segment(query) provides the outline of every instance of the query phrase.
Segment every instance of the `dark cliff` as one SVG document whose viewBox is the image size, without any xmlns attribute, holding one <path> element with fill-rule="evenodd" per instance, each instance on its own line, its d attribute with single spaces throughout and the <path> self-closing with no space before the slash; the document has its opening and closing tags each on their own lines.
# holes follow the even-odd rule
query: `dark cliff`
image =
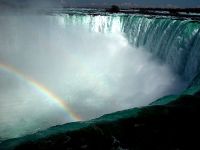
<svg viewBox="0 0 200 150">
<path fill-rule="evenodd" d="M 161 150 L 169 150 L 196 149 L 200 148 L 198 135 L 200 130 L 199 131 L 200 122 L 199 124 L 200 104 L 200 94 L 199 89 L 191 89 L 186 91 L 184 95 L 170 97 L 161 99 L 151 105 L 144 107 L 131 109 L 103 116 L 99 118 L 85 122 L 72 123 L 54 127 L 44 131 L 31 135 L 17 139 L 7 141 L 0 144 L 0 149 L 33 150 L 46 150 L 44 149 L 52 150 L 57 149 L 61 150 L 92 149 L 98 150 L 107 149 L 125 149 L 144 150 L 148 149 Z M 164 100 L 167 104 L 162 104 Z M 193 92 L 193 94 L 187 94 Z"/>
</svg>

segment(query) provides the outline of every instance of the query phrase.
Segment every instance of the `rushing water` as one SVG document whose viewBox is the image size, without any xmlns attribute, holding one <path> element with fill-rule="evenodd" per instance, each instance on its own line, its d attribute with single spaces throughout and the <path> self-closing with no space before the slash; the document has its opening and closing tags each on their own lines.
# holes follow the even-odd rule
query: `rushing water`
<svg viewBox="0 0 200 150">
<path fill-rule="evenodd" d="M 184 80 L 190 81 L 198 74 L 200 66 L 200 58 L 199 60 L 200 52 L 200 48 L 199 44 L 200 40 L 200 21 L 184 20 L 180 20 L 171 18 L 161 17 L 159 18 L 155 17 L 132 15 L 127 15 L 122 14 L 118 15 L 96 16 L 71 15 L 67 15 L 66 20 L 67 23 L 87 25 L 91 30 L 101 32 L 107 32 L 120 31 L 125 34 L 126 38 L 132 46 L 137 47 L 143 47 L 147 51 L 151 52 L 155 56 L 163 62 L 167 63 L 173 70 L 184 78 Z"/>
<path fill-rule="evenodd" d="M 0 105 L 0 136 L 3 139 L 16 137 L 41 130 L 51 126 L 68 122 L 79 120 L 85 120 L 99 116 L 108 113 L 129 108 L 147 105 L 156 99 L 169 94 L 176 94 L 185 88 L 194 77 L 198 75 L 200 60 L 199 42 L 200 38 L 199 32 L 200 26 L 199 22 L 195 22 L 187 20 L 176 20 L 168 18 L 149 18 L 145 16 L 117 15 L 89 15 L 88 14 L 57 14 L 52 16 L 40 15 L 4 15 L 0 16 Z"/>
</svg>

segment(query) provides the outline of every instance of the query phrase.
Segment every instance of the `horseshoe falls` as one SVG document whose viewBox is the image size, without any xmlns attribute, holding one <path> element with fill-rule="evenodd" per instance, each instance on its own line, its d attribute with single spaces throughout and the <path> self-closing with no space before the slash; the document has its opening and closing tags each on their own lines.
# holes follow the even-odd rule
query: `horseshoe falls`
<svg viewBox="0 0 200 150">
<path fill-rule="evenodd" d="M 199 48 L 200 50 L 199 43 L 199 22 L 195 21 L 185 20 L 173 20 L 168 18 L 164 19 L 159 19 L 153 18 L 149 19 L 144 17 L 128 17 L 123 23 L 123 30 L 126 34 L 130 42 L 138 47 L 143 46 L 154 55 L 160 59 L 165 63 L 169 64 L 171 68 L 185 80 L 189 82 L 193 80 L 195 76 L 199 73 Z M 132 26 L 132 29 L 125 27 Z M 133 20 L 131 21 L 129 22 L 129 20 Z"/>
<path fill-rule="evenodd" d="M 71 24 L 82 25 L 86 27 L 91 31 L 107 33 L 112 32 L 119 32 L 123 33 L 123 35 L 133 47 L 142 48 L 146 51 L 151 53 L 154 57 L 159 59 L 160 63 L 164 63 L 170 66 L 171 69 L 177 74 L 181 76 L 184 81 L 191 82 L 194 78 L 199 72 L 199 55 L 200 57 L 199 50 L 200 48 L 199 43 L 200 25 L 199 21 L 187 20 L 182 20 L 174 18 L 166 17 L 152 17 L 148 16 L 128 15 L 122 15 L 100 16 L 87 16 L 67 15 L 64 19 L 68 25 L 69 22 Z"/>
<path fill-rule="evenodd" d="M 0 15 L 0 85 L 0 140 L 15 138 L 40 131 L 53 126 L 81 120 L 83 121 L 95 118 L 103 115 L 136 107 L 140 107 L 147 106 L 160 98 L 172 95 L 180 95 L 184 93 L 190 94 L 197 90 L 200 83 L 200 22 L 188 19 L 180 19 L 169 17 L 160 17 L 144 15 L 110 14 L 102 13 L 97 14 L 83 13 L 78 11 L 74 13 L 54 13 L 50 15 Z"/>
</svg>

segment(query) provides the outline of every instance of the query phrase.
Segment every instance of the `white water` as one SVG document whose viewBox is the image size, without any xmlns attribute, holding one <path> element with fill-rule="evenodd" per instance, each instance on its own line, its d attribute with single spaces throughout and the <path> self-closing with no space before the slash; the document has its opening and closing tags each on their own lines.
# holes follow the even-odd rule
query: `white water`
<svg viewBox="0 0 200 150">
<path fill-rule="evenodd" d="M 176 93 L 182 88 L 182 84 L 176 75 L 171 71 L 169 67 L 159 61 L 149 53 L 141 48 L 140 49 L 130 46 L 127 40 L 120 31 L 120 25 L 117 20 L 113 25 L 112 30 L 107 30 L 101 31 L 102 27 L 109 21 L 104 17 L 97 17 L 95 21 L 92 29 L 88 30 L 87 24 L 77 24 L 66 22 L 63 16 L 0 16 L 0 62 L 11 65 L 30 77 L 49 88 L 55 94 L 68 102 L 73 110 L 85 120 L 93 118 L 108 113 L 133 107 L 143 106 L 164 95 Z M 70 116 L 66 118 L 66 114 L 47 97 L 23 81 L 15 77 L 15 75 L 4 71 L 0 69 L 0 137 L 5 138 L 11 138 L 34 132 L 55 125 L 64 123 L 70 120 Z"/>
</svg>

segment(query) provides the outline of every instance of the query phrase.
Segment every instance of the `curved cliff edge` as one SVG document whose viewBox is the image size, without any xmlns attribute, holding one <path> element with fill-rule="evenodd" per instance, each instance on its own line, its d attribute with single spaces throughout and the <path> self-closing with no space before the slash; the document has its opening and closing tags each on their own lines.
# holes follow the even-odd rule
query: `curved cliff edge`
<svg viewBox="0 0 200 150">
<path fill-rule="evenodd" d="M 200 109 L 200 86 L 193 86 L 178 96 L 168 96 L 160 99 L 147 106 L 139 108 L 135 108 L 106 115 L 99 118 L 84 122 L 75 122 L 53 127 L 41 132 L 15 139 L 5 141 L 0 144 L 0 150 L 13 150 L 11 149 L 20 150 L 72 150 L 82 149 L 103 150 L 117 150 L 124 149 L 145 150 L 149 149 L 160 150 L 166 150 L 199 149 L 200 147 L 199 131 L 200 127 L 199 119 Z"/>
</svg>

